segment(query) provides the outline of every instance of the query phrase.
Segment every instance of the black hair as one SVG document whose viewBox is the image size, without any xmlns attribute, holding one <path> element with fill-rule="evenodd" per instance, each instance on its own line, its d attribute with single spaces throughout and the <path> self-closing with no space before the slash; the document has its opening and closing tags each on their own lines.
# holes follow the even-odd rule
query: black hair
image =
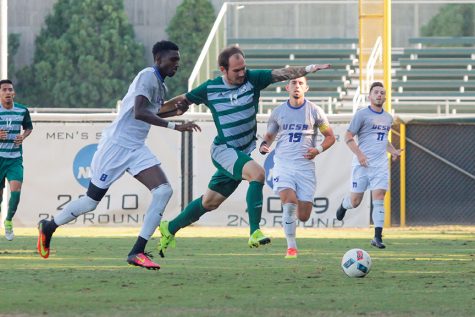
<svg viewBox="0 0 475 317">
<path fill-rule="evenodd" d="M 218 65 L 224 67 L 227 71 L 229 67 L 229 61 L 230 57 L 236 54 L 240 54 L 243 58 L 244 57 L 244 53 L 243 52 L 239 47 L 235 46 L 231 46 L 226 48 L 219 54 L 218 61 Z"/>
<path fill-rule="evenodd" d="M 0 86 L 4 84 L 9 84 L 13 85 L 13 82 L 11 80 L 7 79 L 2 79 L 4 80 L 0 80 Z"/>
<path fill-rule="evenodd" d="M 156 60 L 157 56 L 169 51 L 177 51 L 179 50 L 178 46 L 174 43 L 170 41 L 163 40 L 154 44 L 152 51 L 154 60 Z"/>
<path fill-rule="evenodd" d="M 369 93 L 371 93 L 372 89 L 376 87 L 380 87 L 384 88 L 384 87 L 383 83 L 379 82 L 373 82 L 373 83 L 370 88 Z"/>
</svg>

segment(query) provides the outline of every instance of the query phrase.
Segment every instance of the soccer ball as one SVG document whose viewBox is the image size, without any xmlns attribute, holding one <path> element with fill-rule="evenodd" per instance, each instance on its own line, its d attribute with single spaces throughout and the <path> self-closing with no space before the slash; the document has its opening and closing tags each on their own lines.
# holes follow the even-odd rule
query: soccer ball
<svg viewBox="0 0 475 317">
<path fill-rule="evenodd" d="M 345 253 L 343 257 L 341 262 L 341 266 L 345 274 L 350 277 L 365 277 L 369 272 L 372 266 L 372 262 L 371 258 L 367 252 L 361 249 L 354 248 L 350 250 Z"/>
</svg>

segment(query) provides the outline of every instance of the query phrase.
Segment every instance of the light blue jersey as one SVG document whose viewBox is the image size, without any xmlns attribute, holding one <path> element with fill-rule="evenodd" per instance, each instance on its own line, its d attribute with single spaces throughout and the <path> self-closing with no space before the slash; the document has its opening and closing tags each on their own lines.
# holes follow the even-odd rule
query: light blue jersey
<svg viewBox="0 0 475 317">
<path fill-rule="evenodd" d="M 304 157 L 310 147 L 315 147 L 316 138 L 318 130 L 323 131 L 329 127 L 329 122 L 322 108 L 305 99 L 304 104 L 297 108 L 291 106 L 288 101 L 280 105 L 274 109 L 269 119 L 267 131 L 272 134 L 276 134 L 276 145 L 274 158 L 276 165 L 299 167 L 314 168 L 315 164 L 313 160 L 309 160 Z"/>
<path fill-rule="evenodd" d="M 392 116 L 383 109 L 381 112 L 376 112 L 369 107 L 358 110 L 353 117 L 347 130 L 357 137 L 359 149 L 367 156 L 369 167 L 388 167 L 388 160 L 386 155 L 388 140 L 388 135 L 393 122 Z M 358 166 L 360 164 L 356 156 L 354 156 L 352 166 Z"/>
</svg>

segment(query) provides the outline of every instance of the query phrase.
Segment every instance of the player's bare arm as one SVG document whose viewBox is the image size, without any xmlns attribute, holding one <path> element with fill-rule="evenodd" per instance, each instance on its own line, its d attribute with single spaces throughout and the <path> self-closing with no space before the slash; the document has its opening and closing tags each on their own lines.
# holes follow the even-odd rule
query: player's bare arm
<svg viewBox="0 0 475 317">
<path fill-rule="evenodd" d="M 323 136 L 324 136 L 324 140 L 323 141 L 320 145 L 315 148 L 309 148 L 305 155 L 304 156 L 305 158 L 311 160 L 328 149 L 334 144 L 336 139 L 334 135 L 334 133 L 331 127 L 327 125 L 325 125 L 319 128 L 319 129 Z"/>
<path fill-rule="evenodd" d="M 349 131 L 348 130 L 345 134 L 345 142 L 350 149 L 357 157 L 360 164 L 365 167 L 368 167 L 368 161 L 366 156 L 359 148 L 354 139 L 354 135 Z"/>
<path fill-rule="evenodd" d="M 303 67 L 290 67 L 272 70 L 271 77 L 272 75 L 272 82 L 284 81 L 296 78 L 302 77 L 310 73 L 316 72 L 319 70 L 332 68 L 330 64 L 313 64 Z"/>
<path fill-rule="evenodd" d="M 163 119 L 159 116 L 148 109 L 149 102 L 147 98 L 143 96 L 139 95 L 135 99 L 134 109 L 135 119 L 143 121 L 156 126 L 165 127 L 180 131 L 180 132 L 191 131 L 189 132 L 197 131 L 201 131 L 200 127 L 192 122 L 188 122 L 183 124 L 176 124 Z"/>
<path fill-rule="evenodd" d="M 191 105 L 191 102 L 186 99 L 185 95 L 180 95 L 164 103 L 161 108 L 158 114 L 161 118 L 164 118 L 176 116 L 184 114 L 189 108 L 189 105 Z"/>
<path fill-rule="evenodd" d="M 388 140 L 387 146 L 387 150 L 391 155 L 393 161 L 397 160 L 400 156 L 403 149 L 396 149 Z"/>
<path fill-rule="evenodd" d="M 275 140 L 276 134 L 274 134 L 267 132 L 264 136 L 263 140 L 260 145 L 259 150 L 260 153 L 264 155 L 270 152 L 270 147 L 274 140 Z"/>
<path fill-rule="evenodd" d="M 22 144 L 25 139 L 31 134 L 32 130 L 30 129 L 26 130 L 24 130 L 23 134 L 21 134 L 17 135 L 14 141 L 14 144 L 18 145 Z"/>
</svg>

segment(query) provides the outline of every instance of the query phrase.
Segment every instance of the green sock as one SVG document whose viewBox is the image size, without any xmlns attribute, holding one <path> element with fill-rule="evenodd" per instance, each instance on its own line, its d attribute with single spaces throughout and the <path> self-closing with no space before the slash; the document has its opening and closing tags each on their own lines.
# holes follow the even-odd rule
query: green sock
<svg viewBox="0 0 475 317">
<path fill-rule="evenodd" d="M 171 221 L 170 221 L 168 229 L 171 234 L 175 235 L 177 231 L 197 221 L 201 216 L 208 211 L 203 207 L 202 202 L 202 196 L 188 204 L 184 210 L 176 217 Z"/>
<path fill-rule="evenodd" d="M 248 188 L 246 198 L 250 229 L 251 234 L 256 230 L 260 228 L 259 224 L 261 219 L 263 199 L 263 184 L 259 182 L 255 181 L 251 181 Z"/>
<path fill-rule="evenodd" d="M 16 212 L 20 199 L 20 191 L 13 191 L 15 192 L 11 192 L 9 203 L 8 211 L 7 215 L 6 220 L 11 221 L 13 217 Z"/>
</svg>

